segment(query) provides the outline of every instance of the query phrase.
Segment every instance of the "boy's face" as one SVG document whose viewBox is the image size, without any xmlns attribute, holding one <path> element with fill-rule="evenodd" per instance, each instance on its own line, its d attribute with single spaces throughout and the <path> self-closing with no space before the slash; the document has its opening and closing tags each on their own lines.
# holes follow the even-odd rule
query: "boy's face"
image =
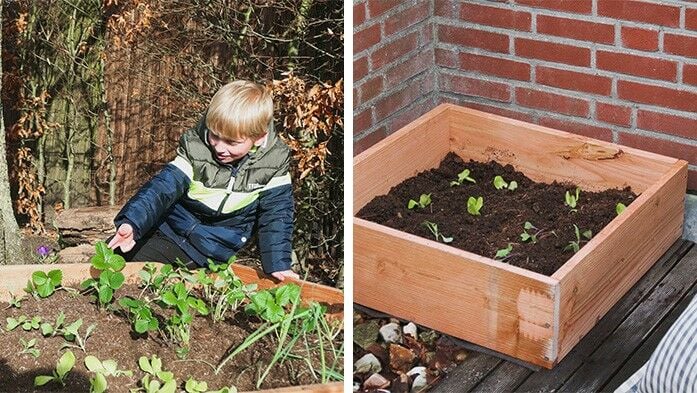
<svg viewBox="0 0 697 393">
<path fill-rule="evenodd" d="M 231 163 L 245 156 L 254 145 L 259 146 L 263 143 L 266 134 L 256 140 L 247 137 L 236 139 L 227 139 L 218 135 L 212 131 L 208 131 L 208 143 L 212 146 L 215 153 L 215 158 L 222 163 Z"/>
</svg>

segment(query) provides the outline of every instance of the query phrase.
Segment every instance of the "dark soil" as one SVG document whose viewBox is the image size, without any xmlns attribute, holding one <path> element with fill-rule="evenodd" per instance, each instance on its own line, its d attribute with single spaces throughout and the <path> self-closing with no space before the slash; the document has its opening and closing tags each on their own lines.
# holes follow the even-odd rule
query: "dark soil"
<svg viewBox="0 0 697 393">
<path fill-rule="evenodd" d="M 180 361 L 175 352 L 176 346 L 164 342 L 157 334 L 139 335 L 135 333 L 126 317 L 119 312 L 98 311 L 89 296 L 73 294 L 60 290 L 49 298 L 37 300 L 30 297 L 23 301 L 20 309 L 7 307 L 7 303 L 0 303 L 0 392 L 56 391 L 73 392 L 88 392 L 90 387 L 89 379 L 95 376 L 84 367 L 85 355 L 93 355 L 102 360 L 112 359 L 117 361 L 119 370 L 132 370 L 135 376 L 107 377 L 110 392 L 126 392 L 135 387 L 145 374 L 138 367 L 138 357 L 156 355 L 162 359 L 163 369 L 173 372 L 181 388 L 189 377 L 208 383 L 209 391 L 232 385 L 236 386 L 240 391 L 255 390 L 256 380 L 270 362 L 276 347 L 271 334 L 238 355 L 226 365 L 219 375 L 215 375 L 210 367 L 195 360 L 204 360 L 216 365 L 262 323 L 240 311 L 223 322 L 213 323 L 211 318 L 196 316 L 191 331 L 191 349 L 186 361 Z M 4 331 L 6 318 L 24 315 L 28 317 L 39 316 L 45 321 L 53 324 L 61 310 L 66 314 L 66 325 L 80 318 L 84 322 L 79 332 L 84 332 L 87 326 L 94 323 L 97 327 L 86 343 L 87 354 L 76 348 L 71 349 L 77 358 L 75 367 L 67 376 L 67 386 L 60 391 L 60 385 L 51 382 L 43 387 L 35 389 L 32 383 L 36 375 L 50 375 L 62 353 L 59 348 L 66 342 L 63 337 L 42 338 L 40 330 L 24 331 L 19 327 L 10 332 Z M 262 385 L 262 389 L 286 386 L 319 383 L 313 376 L 304 359 L 292 359 L 281 365 L 274 366 Z M 27 354 L 18 354 L 21 350 L 20 337 L 27 341 L 35 337 L 41 354 L 37 359 Z M 116 293 L 118 297 L 130 295 L 136 298 L 141 291 L 136 286 L 126 285 Z M 305 347 L 298 345 L 295 353 L 306 357 Z M 311 360 L 315 368 L 319 364 L 318 355 L 314 354 Z M 154 310 L 158 315 L 163 312 L 154 306 Z M 329 362 L 334 361 L 328 353 Z M 338 363 L 343 367 L 341 358 Z"/>
<path fill-rule="evenodd" d="M 509 243 L 513 243 L 513 251 L 504 262 L 550 276 L 573 255 L 573 250 L 563 250 L 570 242 L 576 240 L 574 224 L 583 232 L 590 229 L 594 236 L 616 217 L 616 203 L 621 202 L 627 206 L 638 197 L 630 189 L 593 192 L 581 190 L 576 213 L 564 204 L 566 191 L 575 192 L 576 185 L 556 183 L 548 184 L 534 182 L 510 165 L 503 166 L 493 161 L 486 163 L 471 161 L 467 163 L 451 152 L 442 162 L 439 168 L 423 172 L 392 188 L 387 195 L 377 197 L 358 212 L 358 217 L 426 238 L 434 239 L 433 234 L 422 223 L 427 220 L 436 223 L 440 232 L 447 237 L 452 237 L 452 246 L 484 256 L 494 258 L 498 249 L 506 248 Z M 524 225 L 527 220 L 541 231 L 535 244 L 522 242 L 520 236 L 524 231 Z M 467 211 L 468 197 L 483 197 L 484 203 L 480 216 L 470 215 Z M 410 211 L 407 207 L 409 199 L 418 200 L 420 195 L 431 193 L 432 204 L 424 209 L 417 207 Z M 515 180 L 519 187 L 513 191 L 496 189 L 493 185 L 495 175 L 500 175 L 508 182 Z M 450 182 L 457 179 L 457 175 L 466 168 L 471 171 L 470 176 L 476 180 L 476 184 L 466 181 L 460 186 L 451 186 Z M 587 242 L 582 236 L 581 247 Z"/>
</svg>

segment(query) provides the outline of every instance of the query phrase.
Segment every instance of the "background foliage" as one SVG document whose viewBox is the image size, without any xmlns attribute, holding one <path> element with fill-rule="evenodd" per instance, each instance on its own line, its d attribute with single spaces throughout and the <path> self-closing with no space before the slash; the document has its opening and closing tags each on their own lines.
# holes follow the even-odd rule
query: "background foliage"
<svg viewBox="0 0 697 393">
<path fill-rule="evenodd" d="M 343 242 L 343 2 L 327 0 L 102 0 L 20 0 L 7 3 L 3 10 L 3 100 L 8 133 L 10 172 L 16 211 L 22 222 L 37 233 L 50 229 L 52 211 L 80 206 L 121 204 L 173 157 L 179 135 L 197 122 L 218 87 L 233 79 L 249 79 L 268 84 L 274 89 L 277 131 L 293 149 L 296 208 L 295 249 L 302 269 L 325 281 L 337 281 L 342 264 Z"/>
</svg>

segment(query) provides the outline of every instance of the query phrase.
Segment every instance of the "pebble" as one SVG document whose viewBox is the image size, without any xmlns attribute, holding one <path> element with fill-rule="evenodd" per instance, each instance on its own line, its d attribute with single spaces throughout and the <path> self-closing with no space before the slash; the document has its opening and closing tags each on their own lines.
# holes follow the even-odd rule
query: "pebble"
<svg viewBox="0 0 697 393">
<path fill-rule="evenodd" d="M 389 323 L 379 328 L 379 333 L 383 340 L 387 343 L 401 343 L 401 330 L 398 323 Z"/>
<path fill-rule="evenodd" d="M 428 385 L 426 377 L 422 375 L 417 375 L 419 376 L 416 376 L 412 384 L 411 392 L 414 393 L 418 392 L 425 388 Z"/>
<path fill-rule="evenodd" d="M 368 353 L 355 362 L 354 367 L 354 373 L 379 373 L 382 369 L 380 362 L 374 354 Z"/>
<path fill-rule="evenodd" d="M 418 336 L 417 333 L 417 329 L 416 325 L 412 322 L 409 323 L 403 327 L 403 331 L 404 335 L 410 335 L 415 338 L 419 337 Z"/>
<path fill-rule="evenodd" d="M 364 382 L 363 386 L 365 390 L 376 389 L 382 389 L 387 387 L 391 384 L 388 380 L 378 373 L 374 373 Z"/>
</svg>

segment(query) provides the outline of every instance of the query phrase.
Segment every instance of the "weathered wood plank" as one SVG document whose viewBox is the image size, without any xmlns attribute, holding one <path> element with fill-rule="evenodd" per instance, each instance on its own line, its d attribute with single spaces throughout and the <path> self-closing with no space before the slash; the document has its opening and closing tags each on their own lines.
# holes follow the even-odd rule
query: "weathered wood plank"
<svg viewBox="0 0 697 393">
<path fill-rule="evenodd" d="M 503 362 L 475 387 L 470 392 L 511 392 L 516 390 L 516 387 L 533 372 L 529 369 L 510 362 Z"/>
<path fill-rule="evenodd" d="M 628 292 L 560 363 L 550 370 L 541 370 L 531 375 L 518 389 L 527 392 L 542 392 L 551 391 L 559 388 L 582 363 L 615 329 L 647 295 L 658 282 L 665 277 L 678 262 L 694 246 L 690 242 L 683 240 L 678 240 L 671 247 L 654 265 L 636 285 Z"/>
<path fill-rule="evenodd" d="M 585 360 L 583 364 L 560 389 L 561 392 L 594 392 L 606 383 L 625 361 L 657 326 L 660 322 L 685 295 L 692 287 L 697 276 L 697 264 L 692 263 L 691 259 L 697 255 L 697 248 L 693 247 L 685 258 L 681 259 L 672 270 L 649 295 L 647 299 L 640 303 L 607 340 L 601 344 L 593 354 Z"/>
<path fill-rule="evenodd" d="M 452 371 L 447 374 L 446 378 L 431 391 L 434 393 L 456 393 L 467 392 L 476 386 L 503 361 L 493 356 L 475 352 L 469 355 L 464 362 Z"/>
</svg>

